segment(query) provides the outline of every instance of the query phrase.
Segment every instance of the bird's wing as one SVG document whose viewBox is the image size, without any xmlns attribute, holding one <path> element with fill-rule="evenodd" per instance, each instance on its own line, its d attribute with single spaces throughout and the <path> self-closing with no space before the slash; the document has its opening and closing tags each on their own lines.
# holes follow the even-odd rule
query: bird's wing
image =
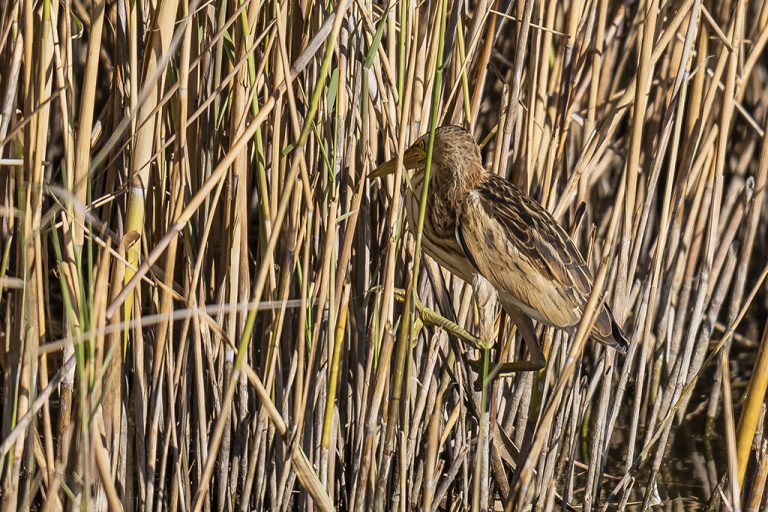
<svg viewBox="0 0 768 512">
<path fill-rule="evenodd" d="M 457 239 L 469 260 L 501 293 L 506 292 L 523 310 L 538 320 L 561 327 L 575 323 L 591 289 L 591 276 L 582 257 L 568 236 L 551 215 L 533 199 L 523 193 L 508 181 L 489 173 L 480 186 L 471 192 L 459 211 L 457 221 Z"/>
</svg>

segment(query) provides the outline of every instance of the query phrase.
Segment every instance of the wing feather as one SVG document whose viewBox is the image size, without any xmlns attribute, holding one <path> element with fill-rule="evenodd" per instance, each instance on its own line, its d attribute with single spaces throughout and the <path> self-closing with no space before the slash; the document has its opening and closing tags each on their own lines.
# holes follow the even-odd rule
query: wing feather
<svg viewBox="0 0 768 512">
<path fill-rule="evenodd" d="M 562 328 L 571 326 L 578 322 L 580 313 L 592 288 L 592 277 L 581 255 L 565 232 L 542 206 L 518 189 L 511 182 L 489 173 L 482 184 L 469 194 L 458 213 L 457 226 L 457 239 L 467 257 L 483 276 L 497 288 L 504 299 L 536 320 Z"/>
</svg>

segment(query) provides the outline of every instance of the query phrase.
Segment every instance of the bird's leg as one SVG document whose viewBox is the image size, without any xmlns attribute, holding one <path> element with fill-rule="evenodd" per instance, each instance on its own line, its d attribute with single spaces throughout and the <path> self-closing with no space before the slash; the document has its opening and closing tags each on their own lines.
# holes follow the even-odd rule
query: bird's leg
<svg viewBox="0 0 768 512">
<path fill-rule="evenodd" d="M 492 369 L 491 374 L 500 374 L 519 371 L 538 371 L 532 380 L 532 386 L 527 419 L 522 441 L 516 463 L 516 468 L 522 468 L 524 463 L 529 457 L 533 442 L 533 434 L 540 414 L 543 397 L 544 382 L 546 377 L 544 369 L 546 365 L 546 358 L 538 342 L 532 320 L 514 308 L 505 305 L 505 310 L 520 331 L 523 338 L 531 354 L 531 360 L 511 363 L 501 363 Z M 509 487 L 514 489 L 522 472 L 516 470 Z"/>
<path fill-rule="evenodd" d="M 472 284 L 475 300 L 478 310 L 478 321 L 481 334 L 481 339 L 489 341 L 483 345 L 478 347 L 482 353 L 480 360 L 470 360 L 469 362 L 474 368 L 478 375 L 474 383 L 475 390 L 482 388 L 484 383 L 489 383 L 493 377 L 489 372 L 489 357 L 497 331 L 495 323 L 496 315 L 495 315 L 498 292 L 488 280 L 478 272 L 474 274 Z"/>
<path fill-rule="evenodd" d="M 513 373 L 525 371 L 537 371 L 543 369 L 546 364 L 546 360 L 542 350 L 538 343 L 532 320 L 515 309 L 511 307 L 505 307 L 505 311 L 521 333 L 531 355 L 531 359 L 526 361 L 519 361 L 499 363 L 493 367 L 488 377 L 488 380 L 498 375 L 504 376 Z"/>
<path fill-rule="evenodd" d="M 454 322 L 447 319 L 435 311 L 425 305 L 420 300 L 415 299 L 414 304 L 416 309 L 419 313 L 419 315 L 425 325 L 440 327 L 462 340 L 480 349 L 492 345 L 487 341 L 477 337 L 470 333 Z M 405 297 L 405 290 L 401 289 L 394 289 L 394 295 L 396 300 L 403 302 Z"/>
<path fill-rule="evenodd" d="M 491 287 L 490 294 L 483 284 L 474 290 L 482 289 L 480 293 L 476 298 L 479 307 L 483 337 L 477 337 L 425 305 L 420 300 L 415 299 L 414 304 L 424 325 L 440 327 L 481 351 L 490 349 L 494 345 L 492 333 L 495 328 L 495 319 L 494 310 L 489 303 L 494 296 L 496 290 Z M 515 323 L 522 332 L 533 358 L 529 361 L 519 361 L 507 363 L 497 363 L 491 370 L 484 381 L 489 382 L 497 376 L 504 376 L 515 372 L 540 370 L 545 364 L 544 357 L 536 341 L 535 332 L 531 321 L 525 317 L 510 315 L 510 319 Z M 483 359 L 475 360 L 469 359 L 469 364 L 480 374 L 482 370 Z M 405 290 L 395 288 L 394 295 L 396 300 L 403 302 L 405 297 Z M 478 389 L 482 384 L 482 373 L 475 384 Z M 524 325 L 526 319 L 528 324 Z"/>
<path fill-rule="evenodd" d="M 481 347 L 484 351 L 492 348 L 495 335 L 495 306 L 498 293 L 488 280 L 478 273 L 476 273 L 472 283 L 478 310 L 481 335 L 481 339 L 487 342 L 485 346 Z"/>
</svg>

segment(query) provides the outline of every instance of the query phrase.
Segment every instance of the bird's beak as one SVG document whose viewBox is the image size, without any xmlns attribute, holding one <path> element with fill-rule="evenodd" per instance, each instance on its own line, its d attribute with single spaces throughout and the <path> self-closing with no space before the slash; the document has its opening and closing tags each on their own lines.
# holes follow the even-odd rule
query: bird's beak
<svg viewBox="0 0 768 512">
<path fill-rule="evenodd" d="M 411 169 L 423 166 L 426 156 L 423 150 L 416 146 L 412 146 L 406 150 L 403 156 L 403 164 L 406 169 Z M 397 167 L 397 157 L 396 157 L 384 163 L 372 171 L 368 176 L 370 178 L 379 178 L 394 173 Z"/>
</svg>

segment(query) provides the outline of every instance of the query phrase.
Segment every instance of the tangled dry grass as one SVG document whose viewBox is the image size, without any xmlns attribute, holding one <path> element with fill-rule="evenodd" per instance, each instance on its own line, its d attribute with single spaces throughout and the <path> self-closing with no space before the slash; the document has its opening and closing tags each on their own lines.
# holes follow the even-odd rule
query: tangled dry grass
<svg viewBox="0 0 768 512">
<path fill-rule="evenodd" d="M 768 4 L 760 1 L 638 0 L 368 2 L 145 0 L 6 0 L 0 4 L 0 424 L 0 498 L 3 510 L 284 510 L 298 508 L 360 510 L 641 510 L 659 504 L 670 510 L 766 510 L 768 467 L 765 397 L 768 375 L 767 212 Z M 433 126 L 448 123 L 467 125 L 483 144 L 485 165 L 527 190 L 569 228 L 632 343 L 626 357 L 547 328 L 537 330 L 550 360 L 544 372 L 495 380 L 478 390 L 470 359 L 522 358 L 522 342 L 500 316 L 497 351 L 481 354 L 394 300 L 396 288 L 414 288 L 421 302 L 474 333 L 478 321 L 470 287 L 414 252 L 416 234 L 404 223 L 401 190 L 391 181 L 369 182 L 367 172 Z M 533 385 L 544 390 L 540 408 L 530 400 Z"/>
</svg>

